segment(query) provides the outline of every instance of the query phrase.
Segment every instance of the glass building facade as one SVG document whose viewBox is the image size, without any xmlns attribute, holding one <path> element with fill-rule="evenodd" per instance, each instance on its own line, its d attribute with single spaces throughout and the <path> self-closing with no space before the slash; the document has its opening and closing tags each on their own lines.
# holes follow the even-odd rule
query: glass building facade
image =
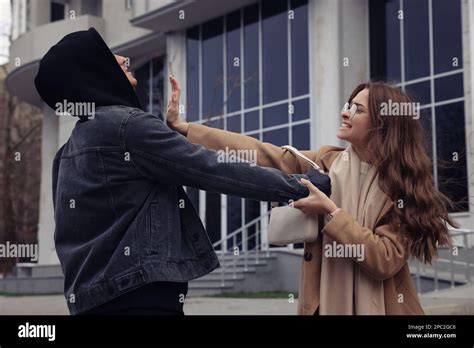
<svg viewBox="0 0 474 348">
<path fill-rule="evenodd" d="M 186 30 L 186 118 L 190 121 L 245 134 L 265 142 L 269 142 L 278 146 L 290 144 L 300 149 L 310 149 L 309 73 L 308 1 L 273 0 L 260 2 Z M 188 193 L 205 222 L 211 241 L 215 242 L 223 236 L 223 231 L 231 232 L 256 219 L 268 209 L 266 204 L 236 197 L 204 192 L 188 187 Z M 255 232 L 252 226 L 247 233 L 251 235 Z M 256 243 L 250 239 L 249 244 Z"/>
<path fill-rule="evenodd" d="M 186 84 L 185 115 L 188 121 L 244 134 L 278 146 L 289 144 L 303 150 L 310 149 L 312 120 L 310 113 L 310 46 L 311 36 L 308 0 L 260 0 L 259 2 L 187 29 L 185 33 L 185 64 Z M 428 151 L 433 161 L 433 173 L 437 187 L 458 204 L 454 212 L 465 212 L 469 211 L 466 147 L 465 102 L 461 9 L 461 0 L 369 0 L 369 31 L 370 79 L 388 81 L 405 89 L 415 101 L 421 104 L 421 121 L 428 141 Z M 211 241 L 215 242 L 267 213 L 269 204 L 200 190 L 188 187 L 187 192 L 206 227 Z M 150 61 L 135 71 L 140 82 L 137 92 L 146 110 L 157 113 L 162 112 L 163 96 L 164 56 Z M 248 235 L 255 233 L 254 227 L 250 227 Z"/>
<path fill-rule="evenodd" d="M 370 0 L 370 28 L 370 39 L 371 75 L 374 80 L 380 79 L 395 83 L 405 89 L 415 101 L 421 104 L 420 120 L 425 130 L 429 145 L 429 152 L 433 161 L 433 173 L 437 187 L 457 204 L 455 212 L 465 212 L 469 210 L 466 144 L 464 76 L 463 58 L 461 0 Z"/>
</svg>

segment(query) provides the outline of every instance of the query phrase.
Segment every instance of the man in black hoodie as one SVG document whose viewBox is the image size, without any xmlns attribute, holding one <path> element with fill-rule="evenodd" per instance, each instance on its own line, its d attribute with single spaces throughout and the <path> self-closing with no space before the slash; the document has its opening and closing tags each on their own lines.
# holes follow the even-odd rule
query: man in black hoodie
<svg viewBox="0 0 474 348">
<path fill-rule="evenodd" d="M 181 185 L 264 201 L 282 201 L 295 200 L 308 195 L 308 189 L 300 183 L 299 178 L 308 178 L 326 193 L 330 191 L 329 179 L 313 170 L 304 175 L 286 175 L 275 169 L 258 167 L 248 163 L 220 163 L 216 152 L 188 142 L 186 138 L 168 128 L 160 117 L 143 111 L 133 88 L 137 82 L 128 70 L 123 57 L 114 56 L 95 29 L 68 34 L 47 52 L 41 61 L 35 81 L 36 88 L 46 104 L 57 111 L 68 104 L 67 113 L 79 118 L 68 141 L 57 152 L 53 165 L 53 197 L 56 227 L 54 239 L 58 255 L 65 278 L 65 296 L 71 314 L 183 314 L 183 304 L 188 281 L 207 274 L 219 266 L 218 258 L 199 218 Z"/>
</svg>

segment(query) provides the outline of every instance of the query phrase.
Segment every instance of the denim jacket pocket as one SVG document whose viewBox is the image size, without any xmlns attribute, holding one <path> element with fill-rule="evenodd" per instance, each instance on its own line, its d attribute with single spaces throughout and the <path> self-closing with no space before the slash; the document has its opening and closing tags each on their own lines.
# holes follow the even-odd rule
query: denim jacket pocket
<svg viewBox="0 0 474 348">
<path fill-rule="evenodd" d="M 149 212 L 149 220 L 148 247 L 149 255 L 156 255 L 160 258 L 166 259 L 170 259 L 170 248 L 169 244 L 170 242 L 169 235 L 171 231 L 171 222 L 169 217 L 169 213 L 167 205 L 163 206 L 163 201 L 155 201 L 150 203 Z"/>
</svg>

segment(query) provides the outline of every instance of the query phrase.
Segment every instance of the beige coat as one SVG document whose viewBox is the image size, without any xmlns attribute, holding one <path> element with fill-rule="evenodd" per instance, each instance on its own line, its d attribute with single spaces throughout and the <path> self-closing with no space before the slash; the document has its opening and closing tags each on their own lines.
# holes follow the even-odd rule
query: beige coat
<svg viewBox="0 0 474 348">
<path fill-rule="evenodd" d="M 376 229 L 372 231 L 359 225 L 356 219 L 342 209 L 321 231 L 326 234 L 332 239 L 341 244 L 365 244 L 365 250 L 364 261 L 360 262 L 361 267 L 370 275 L 379 280 L 383 280 L 384 290 L 385 314 L 390 315 L 419 315 L 424 313 L 412 282 L 407 261 L 407 252 L 388 224 L 376 224 Z M 305 173 L 310 169 L 307 163 L 297 158 L 287 151 L 268 143 L 263 143 L 251 137 L 204 126 L 190 123 L 187 137 L 190 142 L 200 144 L 207 148 L 217 150 L 227 148 L 237 150 L 257 150 L 257 162 L 260 166 L 276 168 L 286 173 Z M 310 243 L 305 243 L 300 275 L 298 313 L 304 315 L 313 315 L 319 305 L 319 296 L 322 254 L 322 238 L 318 238 L 316 242 Z M 343 148 L 334 146 L 323 146 L 317 151 L 301 151 L 308 157 L 317 163 L 327 171 L 336 157 Z M 394 205 L 391 201 L 383 208 L 380 218 Z"/>
</svg>

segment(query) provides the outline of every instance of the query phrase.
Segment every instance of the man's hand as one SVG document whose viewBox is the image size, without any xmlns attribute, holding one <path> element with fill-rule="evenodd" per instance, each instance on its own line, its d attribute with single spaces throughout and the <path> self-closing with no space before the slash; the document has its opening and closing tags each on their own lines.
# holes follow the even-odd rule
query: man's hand
<svg viewBox="0 0 474 348">
<path fill-rule="evenodd" d="M 167 111 L 167 123 L 170 128 L 186 136 L 187 134 L 189 124 L 181 119 L 179 111 L 181 105 L 179 104 L 181 92 L 178 81 L 173 76 L 169 76 L 172 92 L 171 97 L 168 104 Z"/>
</svg>

